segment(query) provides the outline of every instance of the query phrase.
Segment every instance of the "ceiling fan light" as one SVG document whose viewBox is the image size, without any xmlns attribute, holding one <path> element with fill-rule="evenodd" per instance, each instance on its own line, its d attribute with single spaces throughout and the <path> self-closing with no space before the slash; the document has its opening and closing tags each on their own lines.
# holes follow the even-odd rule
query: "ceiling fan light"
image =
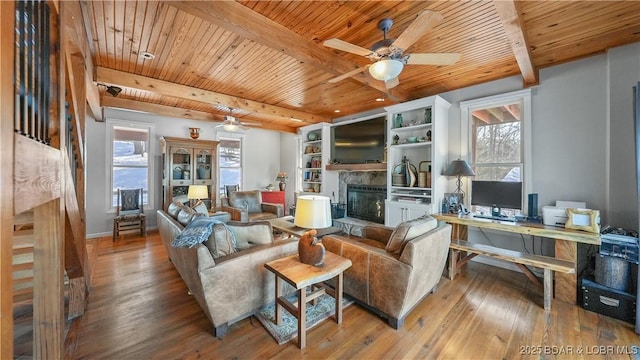
<svg viewBox="0 0 640 360">
<path fill-rule="evenodd" d="M 385 81 L 395 78 L 400 74 L 403 69 L 404 64 L 400 61 L 391 59 L 377 61 L 369 67 L 369 71 L 372 77 L 378 80 Z"/>
<path fill-rule="evenodd" d="M 228 123 L 227 123 L 223 125 L 223 129 L 227 131 L 233 131 L 237 130 L 238 126 L 234 124 Z"/>
</svg>

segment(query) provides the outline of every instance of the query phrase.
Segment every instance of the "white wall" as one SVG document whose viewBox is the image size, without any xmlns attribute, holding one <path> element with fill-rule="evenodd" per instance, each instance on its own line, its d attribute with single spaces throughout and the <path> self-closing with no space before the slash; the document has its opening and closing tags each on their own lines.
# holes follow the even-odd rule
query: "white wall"
<svg viewBox="0 0 640 360">
<path fill-rule="evenodd" d="M 106 150 L 108 146 L 107 141 L 106 122 L 97 122 L 88 117 L 86 125 L 86 165 L 85 169 L 86 187 L 87 237 L 111 235 L 114 213 L 107 211 L 106 194 L 109 172 Z M 200 138 L 206 140 L 216 140 L 215 124 L 201 121 L 178 119 L 152 115 L 144 113 L 105 108 L 105 117 L 115 119 L 130 121 L 134 123 L 146 123 L 155 125 L 155 139 L 152 139 L 150 149 L 153 155 L 154 176 L 153 192 L 155 196 L 153 200 L 153 208 L 144 208 L 147 219 L 147 227 L 151 229 L 156 227 L 156 210 L 162 205 L 161 192 L 162 159 L 159 138 L 165 136 L 189 138 L 189 127 L 199 127 L 203 129 Z M 275 177 L 281 166 L 281 142 L 294 142 L 295 135 L 252 128 L 244 132 L 243 149 L 243 189 L 251 189 L 264 188 L 268 183 L 276 184 Z"/>
</svg>

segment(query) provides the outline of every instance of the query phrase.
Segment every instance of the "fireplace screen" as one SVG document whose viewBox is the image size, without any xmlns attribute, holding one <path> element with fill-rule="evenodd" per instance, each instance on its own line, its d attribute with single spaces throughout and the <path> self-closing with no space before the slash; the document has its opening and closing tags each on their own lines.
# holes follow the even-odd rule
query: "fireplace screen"
<svg viewBox="0 0 640 360">
<path fill-rule="evenodd" d="M 384 224 L 385 212 L 384 214 L 386 191 L 386 186 L 374 185 L 347 185 L 347 216 L 354 218 L 371 221 Z"/>
</svg>

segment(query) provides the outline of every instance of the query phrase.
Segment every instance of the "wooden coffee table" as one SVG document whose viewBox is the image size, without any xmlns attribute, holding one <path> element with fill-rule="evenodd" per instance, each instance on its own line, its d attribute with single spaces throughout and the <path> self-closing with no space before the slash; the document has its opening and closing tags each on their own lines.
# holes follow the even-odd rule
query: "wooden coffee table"
<svg viewBox="0 0 640 360">
<path fill-rule="evenodd" d="M 274 229 L 278 230 L 290 235 L 290 236 L 301 237 L 304 233 L 310 229 L 302 228 L 297 226 L 293 223 L 294 217 L 292 216 L 285 216 L 285 217 L 270 219 L 268 220 L 271 224 Z M 316 229 L 317 233 L 317 237 L 319 238 L 325 235 L 338 233 L 343 232 L 341 228 L 331 226 L 326 228 Z"/>
<path fill-rule="evenodd" d="M 351 260 L 342 257 L 327 251 L 323 266 L 318 267 L 302 263 L 296 254 L 266 263 L 264 267 L 275 274 L 276 324 L 280 325 L 282 321 L 282 307 L 298 319 L 298 347 L 303 350 L 306 346 L 306 303 L 314 300 L 325 293 L 335 298 L 335 319 L 338 324 L 342 323 L 343 283 L 343 272 L 352 265 Z M 283 281 L 287 282 L 297 290 L 298 301 L 297 306 L 288 301 L 282 293 Z M 336 277 L 336 289 L 325 286 L 322 282 Z M 310 285 L 312 291 L 308 296 L 305 289 Z"/>
</svg>

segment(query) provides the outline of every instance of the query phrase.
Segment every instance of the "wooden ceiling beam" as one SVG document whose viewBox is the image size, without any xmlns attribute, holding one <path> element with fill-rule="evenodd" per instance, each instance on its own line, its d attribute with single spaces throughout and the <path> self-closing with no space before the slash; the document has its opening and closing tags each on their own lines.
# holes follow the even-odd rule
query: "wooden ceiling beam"
<svg viewBox="0 0 640 360">
<path fill-rule="evenodd" d="M 539 84 L 538 70 L 533 64 L 529 46 L 526 37 L 524 29 L 524 22 L 518 10 L 518 6 L 515 0 L 495 0 L 493 3 L 502 22 L 505 33 L 511 45 L 515 57 L 521 72 L 523 79 L 524 86 L 527 87 Z"/>
<path fill-rule="evenodd" d="M 509 104 L 511 105 L 506 105 L 504 106 L 507 111 L 517 120 L 520 121 L 521 117 L 520 105 L 518 104 Z"/>
<path fill-rule="evenodd" d="M 146 91 L 161 95 L 202 102 L 213 105 L 217 105 L 229 108 L 240 109 L 260 116 L 263 123 L 266 118 L 276 121 L 297 119 L 307 123 L 331 122 L 331 119 L 321 116 L 307 113 L 300 111 L 263 103 L 251 100 L 214 92 L 134 74 L 102 67 L 98 67 L 96 71 L 96 81 L 102 83 L 107 83 L 113 85 Z"/>
<path fill-rule="evenodd" d="M 272 20 L 235 1 L 215 1 L 211 2 L 197 1 L 168 1 L 167 4 L 198 18 L 224 28 L 245 38 L 278 51 L 298 60 L 321 69 L 330 74 L 338 76 L 362 67 L 361 64 L 354 63 L 336 54 L 331 50 L 308 39 Z M 353 79 L 400 101 L 408 100 L 408 95 L 400 89 L 387 90 L 384 83 L 371 78 L 363 72 L 350 77 Z"/>
<path fill-rule="evenodd" d="M 151 103 L 128 99 L 118 98 L 110 96 L 101 96 L 101 106 L 119 109 L 132 110 L 155 114 L 163 116 L 201 121 L 212 123 L 220 123 L 224 120 L 224 116 L 205 112 Z M 296 128 L 269 123 L 261 122 L 264 125 L 257 128 L 282 132 L 293 133 L 297 132 Z M 250 117 L 243 117 L 241 121 L 246 120 L 257 121 Z"/>
<path fill-rule="evenodd" d="M 491 123 L 491 115 L 485 110 L 476 110 L 472 112 L 472 116 L 487 124 Z"/>
</svg>

